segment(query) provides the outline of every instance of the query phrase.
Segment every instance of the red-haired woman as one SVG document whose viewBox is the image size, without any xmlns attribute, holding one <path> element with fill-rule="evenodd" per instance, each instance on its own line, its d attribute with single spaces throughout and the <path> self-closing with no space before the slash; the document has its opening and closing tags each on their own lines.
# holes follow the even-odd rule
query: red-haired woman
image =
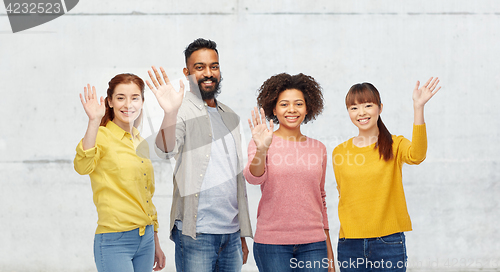
<svg viewBox="0 0 500 272">
<path fill-rule="evenodd" d="M 351 121 L 359 130 L 359 134 L 336 147 L 333 152 L 333 163 L 339 197 L 339 210 L 340 230 L 338 246 L 338 265 L 342 271 L 406 271 L 406 262 L 407 258 L 404 231 L 411 231 L 411 224 L 406 205 L 402 182 L 402 163 L 419 164 L 425 159 L 427 147 L 426 127 L 424 121 L 424 106 L 440 88 L 436 88 L 440 80 L 431 78 L 420 89 L 418 81 L 413 92 L 414 120 L 412 142 L 402 136 L 391 135 L 380 118 L 383 107 L 378 90 L 370 83 L 355 84 L 350 89 L 346 97 L 346 105 Z"/>
<path fill-rule="evenodd" d="M 98 224 L 94 241 L 94 256 L 98 271 L 106 271 L 127 272 L 161 270 L 165 264 L 165 258 L 158 241 L 157 230 L 158 226 L 156 209 L 152 202 L 152 198 L 155 189 L 153 168 L 148 156 L 149 148 L 137 129 L 141 119 L 144 96 L 144 82 L 134 74 L 119 74 L 110 80 L 106 99 L 100 96 L 100 104 L 94 87 L 86 86 L 80 98 L 85 111 L 89 118 L 87 130 L 84 137 L 75 149 L 77 153 L 73 163 L 78 174 L 90 176 L 93 193 L 93 198 L 98 214 Z"/>
</svg>

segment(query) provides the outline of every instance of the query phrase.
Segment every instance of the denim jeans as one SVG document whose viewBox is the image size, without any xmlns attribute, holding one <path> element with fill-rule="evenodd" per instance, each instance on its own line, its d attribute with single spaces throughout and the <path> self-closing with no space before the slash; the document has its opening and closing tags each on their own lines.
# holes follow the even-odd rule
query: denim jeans
<svg viewBox="0 0 500 272">
<path fill-rule="evenodd" d="M 191 236 L 183 235 L 175 225 L 172 231 L 172 237 L 175 243 L 175 260 L 177 272 L 210 272 L 214 271 L 227 272 L 240 272 L 243 264 L 243 255 L 240 235 L 240 231 L 230 234 L 210 234 L 198 233 L 195 240 Z"/>
<path fill-rule="evenodd" d="M 348 271 L 348 272 L 359 271 L 398 271 L 402 272 L 406 271 L 406 263 L 407 259 L 405 239 L 405 236 L 403 232 L 381 237 L 364 239 L 347 239 L 343 238 L 339 239 L 337 252 L 338 264 L 341 272 Z"/>
<path fill-rule="evenodd" d="M 123 232 L 95 234 L 94 243 L 94 256 L 97 269 L 100 272 L 134 272 L 152 271 L 154 262 L 155 247 L 154 238 L 154 227 L 151 225 L 146 227 L 145 235 L 139 237 L 139 229 Z"/>
<path fill-rule="evenodd" d="M 325 272 L 328 270 L 328 266 L 333 264 L 329 263 L 327 249 L 326 241 L 312 243 L 293 245 L 276 245 L 256 243 L 254 242 L 253 250 L 256 263 L 260 272 L 274 272 L 297 271 L 320 271 Z"/>
</svg>

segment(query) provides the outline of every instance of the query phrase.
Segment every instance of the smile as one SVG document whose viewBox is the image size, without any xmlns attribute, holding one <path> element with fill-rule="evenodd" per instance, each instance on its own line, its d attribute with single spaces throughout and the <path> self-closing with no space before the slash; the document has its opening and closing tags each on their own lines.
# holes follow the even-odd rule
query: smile
<svg viewBox="0 0 500 272">
<path fill-rule="evenodd" d="M 363 119 L 358 119 L 358 122 L 361 124 L 367 124 L 369 122 L 370 118 L 361 118 Z"/>
</svg>

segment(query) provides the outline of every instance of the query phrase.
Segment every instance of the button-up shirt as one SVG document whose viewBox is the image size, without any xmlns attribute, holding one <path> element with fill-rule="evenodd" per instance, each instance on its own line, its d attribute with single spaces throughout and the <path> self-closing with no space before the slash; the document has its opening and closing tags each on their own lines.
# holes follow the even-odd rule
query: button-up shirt
<svg viewBox="0 0 500 272">
<path fill-rule="evenodd" d="M 90 176 L 93 193 L 93 198 L 98 214 L 98 226 L 95 234 L 127 231 L 139 228 L 142 236 L 147 225 L 153 224 L 156 232 L 158 228 L 157 213 L 152 199 L 155 189 L 153 168 L 149 156 L 149 150 L 147 142 L 140 136 L 138 130 L 133 128 L 133 135 L 125 131 L 110 120 L 106 126 L 99 126 L 95 147 L 83 151 L 82 141 L 78 144 L 74 161 L 74 168 L 80 174 Z"/>
<path fill-rule="evenodd" d="M 182 233 L 195 238 L 199 196 L 204 176 L 210 159 L 212 139 L 211 125 L 205 103 L 201 98 L 191 92 L 187 92 L 177 115 L 176 134 L 175 146 L 171 152 L 166 153 L 155 146 L 156 153 L 161 158 L 169 159 L 173 157 L 177 160 L 174 170 L 174 183 L 172 209 L 170 221 L 170 230 L 172 230 L 176 220 L 182 221 Z M 224 123 L 231 133 L 235 141 L 238 160 L 237 184 L 238 217 L 242 237 L 252 237 L 251 223 L 249 218 L 248 205 L 245 181 L 242 172 L 243 167 L 239 118 L 237 114 L 224 104 L 217 102 L 217 109 Z"/>
</svg>

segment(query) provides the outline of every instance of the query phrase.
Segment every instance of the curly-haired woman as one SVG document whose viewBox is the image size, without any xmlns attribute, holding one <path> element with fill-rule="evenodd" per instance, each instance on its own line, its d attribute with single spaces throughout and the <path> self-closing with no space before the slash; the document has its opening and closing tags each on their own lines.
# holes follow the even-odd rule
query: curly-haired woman
<svg viewBox="0 0 500 272">
<path fill-rule="evenodd" d="M 302 268 L 312 271 L 334 271 L 333 254 L 329 236 L 329 229 L 324 187 L 327 158 L 325 144 L 301 134 L 301 124 L 316 118 L 323 111 L 323 98 L 320 85 L 311 77 L 303 74 L 291 75 L 284 73 L 270 77 L 260 88 L 257 102 L 260 109 L 260 117 L 257 108 L 252 113 L 252 119 L 248 121 L 253 135 L 248 148 L 248 163 L 243 172 L 249 184 L 261 185 L 262 196 L 259 204 L 254 247 L 254 256 L 260 272 L 293 271 Z M 274 124 L 279 124 L 279 128 L 274 132 Z M 266 118 L 271 121 L 267 127 Z"/>
</svg>

